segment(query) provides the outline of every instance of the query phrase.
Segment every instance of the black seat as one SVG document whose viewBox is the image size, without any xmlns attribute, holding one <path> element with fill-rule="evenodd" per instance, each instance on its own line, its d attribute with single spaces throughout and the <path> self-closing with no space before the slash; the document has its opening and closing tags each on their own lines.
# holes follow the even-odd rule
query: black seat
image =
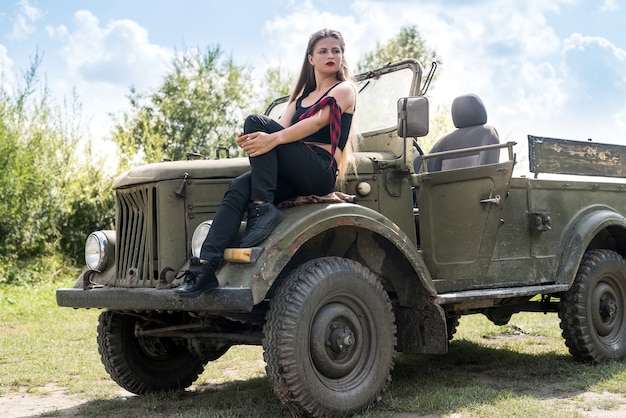
<svg viewBox="0 0 626 418">
<path fill-rule="evenodd" d="M 495 128 L 487 124 L 487 115 L 485 107 L 481 99 L 476 94 L 467 94 L 455 98 L 451 107 L 451 114 L 456 130 L 444 136 L 437 141 L 429 153 L 433 153 L 488 145 L 499 144 L 499 137 Z M 433 158 L 428 160 L 428 171 L 438 171 L 462 168 L 499 162 L 500 152 L 499 148 L 475 153 L 464 154 Z"/>
</svg>

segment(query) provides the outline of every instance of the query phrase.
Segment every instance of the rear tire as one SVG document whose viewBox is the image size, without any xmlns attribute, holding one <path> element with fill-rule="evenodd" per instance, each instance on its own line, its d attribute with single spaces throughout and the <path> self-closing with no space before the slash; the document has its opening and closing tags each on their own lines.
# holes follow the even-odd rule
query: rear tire
<svg viewBox="0 0 626 418">
<path fill-rule="evenodd" d="M 271 302 L 264 331 L 265 336 L 263 344 L 267 373 L 277 398 L 297 414 L 326 417 L 349 414 L 367 407 L 378 400 L 391 381 L 396 338 L 395 319 L 389 297 L 377 277 L 362 265 L 348 259 L 329 257 L 308 262 L 292 272 L 276 293 Z"/>
<path fill-rule="evenodd" d="M 203 361 L 193 354 L 186 348 L 184 340 L 177 340 L 167 337 L 135 337 L 135 325 L 144 321 L 139 317 L 122 313 L 108 311 L 100 314 L 97 332 L 97 339 L 102 362 L 106 370 L 113 380 L 128 391 L 139 395 L 156 392 L 183 389 L 189 387 L 203 371 Z"/>
<path fill-rule="evenodd" d="M 599 363 L 609 360 L 622 360 L 626 355 L 626 262 L 622 256 L 612 250 L 591 250 L 586 252 L 582 260 L 572 287 L 562 295 L 559 310 L 560 325 L 565 343 L 573 357 L 578 361 Z"/>
</svg>

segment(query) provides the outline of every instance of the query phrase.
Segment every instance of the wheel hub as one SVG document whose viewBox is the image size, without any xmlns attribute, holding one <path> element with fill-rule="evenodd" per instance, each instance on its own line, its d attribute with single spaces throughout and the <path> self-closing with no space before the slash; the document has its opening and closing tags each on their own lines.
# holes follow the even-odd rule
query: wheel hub
<svg viewBox="0 0 626 418">
<path fill-rule="evenodd" d="M 350 307 L 342 303 L 331 303 L 321 307 L 315 316 L 311 327 L 310 352 L 311 359 L 318 372 L 329 378 L 341 378 L 350 373 L 357 365 L 361 357 L 362 348 L 358 336 L 363 334 L 359 318 Z"/>
<path fill-rule="evenodd" d="M 326 341 L 325 346 L 328 347 L 336 353 L 344 353 L 349 351 L 351 347 L 355 342 L 354 334 L 350 328 L 336 323 L 332 323 L 331 326 L 331 332 L 328 340 Z"/>
<path fill-rule="evenodd" d="M 605 321 L 606 321 L 615 316 L 617 312 L 617 306 L 616 302 L 613 298 L 607 297 L 602 297 L 600 304 L 600 314 Z"/>
<path fill-rule="evenodd" d="M 611 282 L 600 282 L 594 290 L 592 298 L 594 316 L 592 320 L 596 333 L 603 338 L 613 339 L 620 331 L 621 327 L 620 312 L 622 309 L 622 302 L 619 298 L 616 289 L 615 284 Z"/>
<path fill-rule="evenodd" d="M 166 358 L 169 353 L 168 347 L 158 338 L 150 337 L 139 337 L 138 340 L 139 345 L 142 349 L 145 354 L 155 359 L 160 358 Z"/>
</svg>

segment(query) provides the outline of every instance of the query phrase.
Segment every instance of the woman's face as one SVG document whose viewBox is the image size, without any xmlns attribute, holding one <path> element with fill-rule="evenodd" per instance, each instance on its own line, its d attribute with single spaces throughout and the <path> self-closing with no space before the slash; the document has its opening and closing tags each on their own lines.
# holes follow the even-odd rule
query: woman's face
<svg viewBox="0 0 626 418">
<path fill-rule="evenodd" d="M 308 55 L 309 62 L 316 70 L 322 73 L 337 73 L 341 67 L 343 57 L 343 53 L 339 41 L 333 37 L 326 37 L 317 41 L 314 46 L 312 55 Z"/>
</svg>

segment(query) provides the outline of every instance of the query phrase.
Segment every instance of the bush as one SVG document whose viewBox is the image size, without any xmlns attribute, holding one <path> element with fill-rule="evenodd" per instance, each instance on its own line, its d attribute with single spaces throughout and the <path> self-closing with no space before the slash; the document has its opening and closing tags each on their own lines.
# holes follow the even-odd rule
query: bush
<svg viewBox="0 0 626 418">
<path fill-rule="evenodd" d="M 84 166 L 80 173 L 75 173 L 72 181 L 65 190 L 66 206 L 59 223 L 59 245 L 64 254 L 76 261 L 82 262 L 85 239 L 90 232 L 103 229 L 113 229 L 114 223 L 115 207 L 114 193 L 111 188 L 113 180 L 110 175 L 105 174 L 100 166 L 92 165 Z"/>
<path fill-rule="evenodd" d="M 0 289 L 5 285 L 33 285 L 43 283 L 57 282 L 60 280 L 67 280 L 68 277 L 78 277 L 79 271 L 76 263 L 61 254 L 45 256 L 25 260 L 21 260 L 10 256 L 0 256 Z"/>
<path fill-rule="evenodd" d="M 39 81 L 37 70 L 40 62 L 37 56 L 30 69 L 25 73 L 23 83 L 10 91 L 0 88 L 0 194 L 0 257 L 5 281 L 20 281 L 20 275 L 7 266 L 21 260 L 30 260 L 64 251 L 76 259 L 81 254 L 86 232 L 111 222 L 114 213 L 112 193 L 105 193 L 112 181 L 92 162 L 88 139 L 81 128 L 80 105 L 76 97 L 61 107 L 56 107 L 50 102 L 46 86 Z M 0 79 L 0 87 L 9 85 L 3 75 Z M 83 150 L 87 158 L 79 158 L 78 150 Z"/>
</svg>

